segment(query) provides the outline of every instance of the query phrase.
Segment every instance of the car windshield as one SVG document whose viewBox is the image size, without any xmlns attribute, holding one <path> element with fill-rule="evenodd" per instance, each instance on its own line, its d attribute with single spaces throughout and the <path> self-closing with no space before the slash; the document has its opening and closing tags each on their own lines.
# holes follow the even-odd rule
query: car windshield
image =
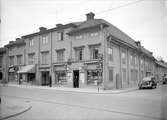
<svg viewBox="0 0 167 120">
<path fill-rule="evenodd" d="M 143 81 L 150 81 L 151 79 L 151 77 L 147 77 L 143 78 Z"/>
</svg>

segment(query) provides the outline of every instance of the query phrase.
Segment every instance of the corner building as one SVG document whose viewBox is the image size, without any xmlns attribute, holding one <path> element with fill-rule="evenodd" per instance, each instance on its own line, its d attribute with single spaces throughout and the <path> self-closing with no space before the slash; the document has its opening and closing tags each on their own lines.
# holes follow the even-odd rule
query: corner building
<svg viewBox="0 0 167 120">
<path fill-rule="evenodd" d="M 35 67 L 35 77 L 34 82 L 39 85 L 44 85 L 61 86 L 78 88 L 79 87 L 96 87 L 98 86 L 104 89 L 118 89 L 130 87 L 137 86 L 138 82 L 145 76 L 154 75 L 156 67 L 155 60 L 151 52 L 144 48 L 139 41 L 135 41 L 127 35 L 117 28 L 108 22 L 102 19 L 95 19 L 95 14 L 91 12 L 86 15 L 86 20 L 79 22 L 75 22 L 63 25 L 58 23 L 55 28 L 48 29 L 40 26 L 40 31 L 38 32 L 23 36 L 22 37 L 26 44 L 25 47 L 25 66 L 34 65 Z"/>
</svg>

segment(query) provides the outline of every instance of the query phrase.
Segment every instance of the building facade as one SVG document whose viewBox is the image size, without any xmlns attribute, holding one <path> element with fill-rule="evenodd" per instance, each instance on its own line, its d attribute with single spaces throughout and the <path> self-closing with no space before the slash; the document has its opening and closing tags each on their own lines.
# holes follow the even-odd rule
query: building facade
<svg viewBox="0 0 167 120">
<path fill-rule="evenodd" d="M 42 85 L 62 86 L 78 88 L 79 87 L 100 87 L 104 89 L 119 89 L 136 86 L 143 77 L 158 74 L 157 69 L 157 65 L 156 61 L 151 52 L 144 48 L 139 41 L 135 41 L 113 25 L 102 19 L 94 19 L 95 13 L 87 13 L 86 16 L 86 21 L 79 22 L 75 22 L 63 25 L 58 23 L 55 28 L 48 29 L 43 27 L 40 27 L 38 32 L 23 36 L 22 36 L 21 40 L 17 39 L 14 43 L 10 43 L 5 47 L 9 49 L 8 50 L 7 55 L 9 60 L 8 67 L 9 69 L 13 65 L 23 65 L 22 67 L 18 68 L 16 72 L 19 78 L 24 78 L 21 76 L 25 75 L 25 82 L 30 82 L 31 84 Z M 21 44 L 18 42 L 19 40 L 24 42 Z M 18 46 L 22 46 L 19 51 L 16 49 L 19 49 Z M 13 70 L 9 70 L 8 74 L 12 74 L 9 72 Z M 17 61 L 16 63 L 15 58 Z"/>
</svg>

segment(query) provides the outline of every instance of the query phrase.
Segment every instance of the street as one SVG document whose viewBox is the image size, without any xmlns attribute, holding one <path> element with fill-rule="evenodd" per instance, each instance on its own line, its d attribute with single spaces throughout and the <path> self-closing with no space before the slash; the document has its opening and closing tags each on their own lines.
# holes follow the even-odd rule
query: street
<svg viewBox="0 0 167 120">
<path fill-rule="evenodd" d="M 167 119 L 167 85 L 162 85 L 164 86 L 159 86 L 155 89 L 149 89 L 137 90 L 129 92 L 117 94 L 102 94 L 84 93 L 74 92 L 58 91 L 51 89 L 23 88 L 7 86 L 9 87 L 0 87 L 0 95 L 2 98 L 2 102 L 6 100 L 10 101 L 25 102 L 31 105 L 33 107 L 29 111 L 14 117 L 9 118 L 9 120 L 40 120 L 71 119 L 103 119 L 103 120 L 107 119 L 120 120 L 120 119 L 127 120 L 163 120 Z"/>
</svg>

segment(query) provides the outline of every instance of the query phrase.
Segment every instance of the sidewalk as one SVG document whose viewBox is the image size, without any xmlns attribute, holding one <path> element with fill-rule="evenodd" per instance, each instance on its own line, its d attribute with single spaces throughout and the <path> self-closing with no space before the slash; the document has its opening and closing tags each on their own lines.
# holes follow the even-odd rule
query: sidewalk
<svg viewBox="0 0 167 120">
<path fill-rule="evenodd" d="M 138 87 L 127 88 L 123 89 L 115 90 L 117 89 L 113 90 L 107 90 L 99 89 L 99 92 L 97 87 L 90 88 L 92 87 L 84 88 L 78 88 L 62 87 L 63 86 L 59 87 L 61 86 L 57 87 L 42 86 L 28 85 L 24 85 L 12 84 L 10 83 L 6 86 L 20 87 L 20 88 L 35 89 L 44 89 L 55 90 L 67 92 L 77 92 L 84 93 L 99 94 L 116 94 L 128 92 L 138 90 Z"/>
<path fill-rule="evenodd" d="M 27 104 L 23 102 L 20 102 L 8 100 L 6 98 L 4 101 L 2 96 L 1 98 L 0 111 L 0 120 L 8 119 L 8 118 L 16 116 L 21 114 L 31 109 L 31 108 L 32 107 Z"/>
</svg>

